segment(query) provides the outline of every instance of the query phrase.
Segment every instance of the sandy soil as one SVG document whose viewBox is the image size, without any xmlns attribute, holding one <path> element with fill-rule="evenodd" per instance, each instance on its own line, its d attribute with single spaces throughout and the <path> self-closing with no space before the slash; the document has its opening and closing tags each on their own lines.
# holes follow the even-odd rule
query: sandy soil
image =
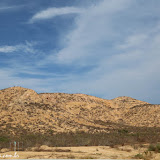
<svg viewBox="0 0 160 160">
<path fill-rule="evenodd" d="M 18 151 L 16 155 L 20 156 L 18 157 L 3 157 L 1 156 L 8 155 L 13 155 L 16 153 L 12 151 L 1 153 L 0 154 L 0 159 L 135 159 L 134 156 L 138 154 L 144 154 L 142 155 L 146 158 L 149 158 L 145 160 L 160 160 L 160 153 L 148 152 L 144 152 L 146 151 L 146 147 L 145 146 L 141 147 L 133 146 L 129 146 L 125 145 L 127 146 L 114 146 L 114 148 L 112 148 L 108 146 L 99 146 L 79 147 L 54 147 L 42 146 L 38 148 L 40 150 L 38 151 L 34 151 L 38 149 L 36 147 L 28 149 L 28 151 Z"/>
</svg>

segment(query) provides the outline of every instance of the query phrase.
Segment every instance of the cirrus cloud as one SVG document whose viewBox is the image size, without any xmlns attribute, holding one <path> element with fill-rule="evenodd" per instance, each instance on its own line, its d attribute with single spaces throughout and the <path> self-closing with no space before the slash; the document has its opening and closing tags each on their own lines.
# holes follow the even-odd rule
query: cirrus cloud
<svg viewBox="0 0 160 160">
<path fill-rule="evenodd" d="M 0 46 L 0 53 L 11 53 L 16 52 L 23 51 L 23 53 L 36 53 L 37 52 L 34 48 L 35 43 L 26 41 L 24 44 L 20 44 L 14 45 L 13 46 L 9 45 Z"/>
<path fill-rule="evenodd" d="M 59 8 L 51 7 L 53 8 L 49 8 L 45 10 L 43 10 L 39 12 L 34 15 L 33 16 L 29 21 L 31 23 L 35 22 L 36 21 L 48 19 L 58 16 L 63 15 L 69 14 L 73 14 L 82 13 L 83 11 L 84 10 L 79 8 L 73 7 L 67 7 Z"/>
</svg>

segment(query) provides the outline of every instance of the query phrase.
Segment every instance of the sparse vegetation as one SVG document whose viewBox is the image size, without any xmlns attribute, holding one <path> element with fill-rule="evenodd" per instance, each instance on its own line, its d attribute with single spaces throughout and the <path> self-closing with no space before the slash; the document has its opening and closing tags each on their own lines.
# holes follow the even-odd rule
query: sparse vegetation
<svg viewBox="0 0 160 160">
<path fill-rule="evenodd" d="M 75 159 L 75 156 L 73 155 L 68 155 L 67 158 L 70 159 Z"/>
<path fill-rule="evenodd" d="M 34 133 L 24 130 L 21 134 L 17 136 L 9 135 L 9 133 L 2 132 L 0 138 L 0 144 L 3 144 L 3 147 L 9 145 L 8 141 L 18 141 L 23 142 L 25 148 L 37 146 L 35 145 L 46 145 L 55 147 L 86 146 L 113 146 L 118 145 L 131 144 L 133 145 L 139 143 L 137 144 L 146 143 L 157 143 L 157 141 L 160 141 L 160 129 L 158 128 L 145 128 L 147 127 L 142 128 L 132 127 L 128 127 L 127 132 L 121 128 L 120 132 L 119 130 L 112 130 L 111 129 L 109 133 L 103 132 L 92 133 L 81 131 L 72 132 L 64 133 L 66 132 L 60 133 L 52 134 L 49 132 L 44 134 L 40 133 Z M 151 151 L 160 152 L 160 145 L 158 144 L 156 145 L 150 145 L 148 150 Z"/>
<path fill-rule="evenodd" d="M 9 146 L 9 142 L 10 138 L 8 136 L 0 135 L 0 148 L 8 147 Z"/>
<path fill-rule="evenodd" d="M 154 157 L 153 156 L 152 152 L 146 151 L 142 153 L 140 153 L 138 154 L 133 157 L 133 158 L 137 159 L 150 160 Z"/>
<path fill-rule="evenodd" d="M 160 153 L 160 144 L 159 143 L 154 145 L 153 144 L 149 145 L 148 150 L 148 151 L 152 151 Z"/>
<path fill-rule="evenodd" d="M 4 143 L 5 142 L 9 142 L 9 141 L 8 137 L 2 136 L 0 136 L 0 142 Z"/>
<path fill-rule="evenodd" d="M 56 149 L 53 151 L 58 152 L 71 152 L 71 150 L 69 149 Z"/>
<path fill-rule="evenodd" d="M 120 129 L 119 128 L 118 133 L 123 134 L 127 134 L 129 131 L 126 129 Z"/>
<path fill-rule="evenodd" d="M 95 159 L 95 157 L 89 155 L 87 156 L 83 156 L 79 158 L 81 159 Z"/>
<path fill-rule="evenodd" d="M 144 156 L 143 155 L 139 153 L 140 154 L 136 154 L 133 158 L 140 159 L 144 159 Z"/>
</svg>

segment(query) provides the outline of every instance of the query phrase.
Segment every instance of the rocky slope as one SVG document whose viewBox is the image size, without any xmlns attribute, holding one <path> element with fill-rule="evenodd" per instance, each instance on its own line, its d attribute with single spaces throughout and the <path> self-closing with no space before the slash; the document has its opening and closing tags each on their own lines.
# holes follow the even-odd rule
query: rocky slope
<svg viewBox="0 0 160 160">
<path fill-rule="evenodd" d="M 94 133 L 95 132 L 108 132 L 112 129 L 118 129 L 118 124 L 125 125 L 141 127 L 143 126 L 150 127 L 160 127 L 160 105 L 154 105 L 128 97 L 119 97 L 111 100 L 107 100 L 88 95 L 80 94 L 51 93 L 38 94 L 33 90 L 20 87 L 12 87 L 6 89 L 0 90 L 0 132 L 6 132 L 13 135 L 23 132 L 49 133 L 53 134 L 59 132 L 82 131 Z"/>
</svg>

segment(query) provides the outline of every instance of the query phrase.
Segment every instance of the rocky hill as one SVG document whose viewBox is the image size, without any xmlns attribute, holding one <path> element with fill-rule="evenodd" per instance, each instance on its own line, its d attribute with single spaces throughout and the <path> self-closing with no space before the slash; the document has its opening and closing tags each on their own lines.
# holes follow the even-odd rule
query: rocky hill
<svg viewBox="0 0 160 160">
<path fill-rule="evenodd" d="M 63 132 L 71 132 L 82 131 L 90 133 L 103 132 L 107 133 L 111 130 L 119 129 L 119 126 L 150 127 L 160 127 L 160 105 L 154 105 L 128 97 L 120 97 L 110 100 L 103 99 L 83 94 L 77 94 L 55 93 L 44 93 L 38 94 L 33 90 L 20 87 L 13 87 L 1 90 L 0 91 L 0 132 L 4 132 L 8 134 L 15 135 L 28 132 L 37 133 L 49 133 L 53 134 Z"/>
</svg>

